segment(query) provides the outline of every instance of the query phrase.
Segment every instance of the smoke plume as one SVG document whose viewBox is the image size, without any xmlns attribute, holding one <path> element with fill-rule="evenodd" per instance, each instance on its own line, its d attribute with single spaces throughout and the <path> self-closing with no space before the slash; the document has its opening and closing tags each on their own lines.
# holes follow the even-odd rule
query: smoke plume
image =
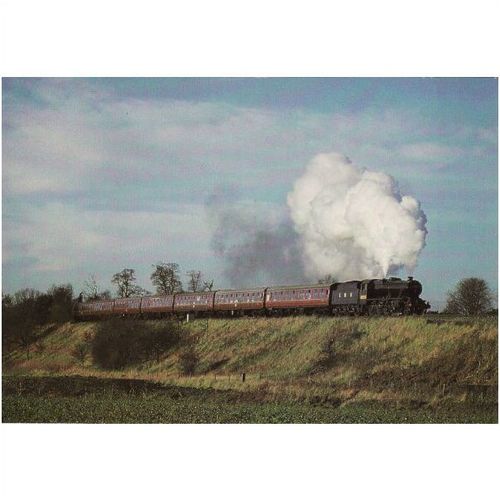
<svg viewBox="0 0 500 500">
<path fill-rule="evenodd" d="M 387 174 L 361 169 L 351 163 L 350 159 L 338 154 L 319 154 L 309 163 L 303 176 L 297 180 L 287 200 L 296 232 L 299 236 L 306 276 L 314 279 L 329 273 L 339 280 L 361 279 L 386 276 L 403 268 L 411 272 L 417 263 L 417 259 L 425 244 L 426 230 L 426 218 L 417 200 L 410 196 L 402 196 L 394 179 Z"/>
<path fill-rule="evenodd" d="M 417 200 L 410 196 L 401 195 L 396 181 L 389 175 L 359 168 L 343 155 L 331 153 L 316 155 L 307 166 L 305 172 L 295 183 L 287 199 L 288 211 L 276 215 L 276 210 L 260 209 L 255 205 L 235 200 L 234 191 L 220 191 L 211 196 L 207 204 L 210 221 L 215 225 L 211 247 L 223 259 L 225 276 L 231 285 L 236 287 L 305 282 L 329 276 L 338 281 L 383 277 L 404 269 L 411 273 L 425 244 L 426 233 L 426 217 Z"/>
<path fill-rule="evenodd" d="M 289 218 L 283 213 L 276 213 L 275 207 L 260 206 L 252 203 L 244 203 L 236 199 L 234 191 L 220 190 L 211 196 L 207 203 L 209 219 L 215 226 L 211 242 L 212 248 L 223 261 L 225 278 L 233 287 L 256 286 L 304 282 L 302 258 L 297 235 Z"/>
</svg>

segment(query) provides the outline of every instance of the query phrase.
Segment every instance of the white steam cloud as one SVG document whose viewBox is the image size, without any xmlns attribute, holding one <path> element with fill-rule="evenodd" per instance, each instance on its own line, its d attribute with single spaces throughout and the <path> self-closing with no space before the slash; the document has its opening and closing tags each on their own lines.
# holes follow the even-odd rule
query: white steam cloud
<svg viewBox="0 0 500 500">
<path fill-rule="evenodd" d="M 362 279 L 385 276 L 405 268 L 410 273 L 415 266 L 419 255 L 425 245 L 426 231 L 426 217 L 417 200 L 410 196 L 402 196 L 394 179 L 387 174 L 361 169 L 351 163 L 350 159 L 335 153 L 318 155 L 309 163 L 303 176 L 296 181 L 293 190 L 288 196 L 288 205 L 303 257 L 304 272 L 307 278 L 316 279 L 329 274 L 336 280 Z"/>
</svg>

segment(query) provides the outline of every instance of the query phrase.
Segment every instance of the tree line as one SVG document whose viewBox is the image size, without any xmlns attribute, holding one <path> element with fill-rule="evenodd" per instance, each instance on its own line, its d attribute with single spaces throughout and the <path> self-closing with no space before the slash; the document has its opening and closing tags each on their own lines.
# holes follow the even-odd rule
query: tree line
<svg viewBox="0 0 500 500">
<path fill-rule="evenodd" d="M 213 289 L 215 281 L 206 279 L 201 271 L 197 270 L 186 271 L 187 279 L 186 289 L 184 289 L 183 284 L 180 278 L 180 266 L 176 263 L 160 262 L 152 266 L 153 270 L 150 276 L 151 281 L 155 289 L 157 295 L 166 295 L 186 291 L 190 292 L 209 291 Z M 129 268 L 125 268 L 111 276 L 111 282 L 116 288 L 116 297 L 123 298 L 151 295 L 152 293 L 138 285 L 134 269 Z M 96 300 L 109 299 L 113 296 L 109 290 L 100 291 L 95 275 L 90 275 L 89 279 L 85 282 L 81 297 L 87 300 Z"/>
<path fill-rule="evenodd" d="M 3 352 L 6 353 L 16 348 L 24 349 L 29 359 L 31 349 L 35 347 L 41 350 L 42 346 L 37 331 L 41 325 L 63 323 L 72 320 L 73 298 L 73 287 L 69 284 L 64 285 L 54 285 L 45 293 L 29 288 L 18 291 L 13 294 L 5 294 L 2 298 L 2 342 Z"/>
</svg>

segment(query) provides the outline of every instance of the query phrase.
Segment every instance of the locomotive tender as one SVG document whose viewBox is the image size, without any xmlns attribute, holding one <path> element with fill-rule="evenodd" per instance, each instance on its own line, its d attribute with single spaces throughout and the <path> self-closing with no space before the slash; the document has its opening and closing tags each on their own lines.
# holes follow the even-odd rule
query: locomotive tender
<svg viewBox="0 0 500 500">
<path fill-rule="evenodd" d="M 100 300 L 76 303 L 74 311 L 75 320 L 100 319 L 114 316 L 154 318 L 163 317 L 183 316 L 189 313 L 195 316 L 223 316 L 303 314 L 312 313 L 335 315 L 398 315 L 423 314 L 431 306 L 419 297 L 422 291 L 422 285 L 411 277 L 406 281 L 398 278 L 376 279 L 327 284 L 284 286 L 238 290 L 226 290 L 180 293 L 175 293 L 170 295 L 121 298 L 110 300 Z"/>
</svg>

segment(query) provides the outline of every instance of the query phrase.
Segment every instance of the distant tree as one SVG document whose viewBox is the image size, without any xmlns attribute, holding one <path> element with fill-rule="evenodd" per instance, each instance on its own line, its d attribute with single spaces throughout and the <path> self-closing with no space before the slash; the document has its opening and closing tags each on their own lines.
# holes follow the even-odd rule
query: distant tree
<svg viewBox="0 0 500 500">
<path fill-rule="evenodd" d="M 53 301 L 51 296 L 47 293 L 45 294 L 30 288 L 25 288 L 14 293 L 14 304 L 16 312 L 23 320 L 29 321 L 33 324 L 42 324 L 49 321 L 50 309 Z"/>
<path fill-rule="evenodd" d="M 63 323 L 72 319 L 73 299 L 73 290 L 70 284 L 64 285 L 54 285 L 48 290 L 47 294 L 51 299 L 51 303 L 49 311 L 49 321 L 56 323 Z"/>
<path fill-rule="evenodd" d="M 35 331 L 36 325 L 45 322 L 48 316 L 48 310 L 50 305 L 46 295 L 39 292 L 36 290 L 27 288 L 16 292 L 12 296 L 5 298 L 2 303 L 2 344 L 4 353 L 16 348 L 20 348 L 25 351 L 29 360 L 31 347 L 35 343 L 37 339 Z"/>
<path fill-rule="evenodd" d="M 182 291 L 182 284 L 179 277 L 179 265 L 175 263 L 168 263 L 160 262 L 153 266 L 154 270 L 151 276 L 152 283 L 156 288 L 157 293 L 161 295 L 166 295 Z"/>
<path fill-rule="evenodd" d="M 327 274 L 322 278 L 318 280 L 318 284 L 330 284 L 334 282 L 335 281 L 334 277 L 330 274 Z"/>
<path fill-rule="evenodd" d="M 448 314 L 471 315 L 480 315 L 485 314 L 491 310 L 494 298 L 492 293 L 485 280 L 478 278 L 473 277 L 460 280 L 453 291 L 449 292 L 446 306 L 443 312 Z"/>
<path fill-rule="evenodd" d="M 113 275 L 111 282 L 117 286 L 117 293 L 118 297 L 125 298 L 133 296 L 141 295 L 143 289 L 135 284 L 136 278 L 134 269 L 125 268 L 121 271 Z"/>
<path fill-rule="evenodd" d="M 111 299 L 111 293 L 109 290 L 105 290 L 101 291 L 95 274 L 90 274 L 88 279 L 84 283 L 82 294 L 86 301 L 105 300 Z"/>
<path fill-rule="evenodd" d="M 90 274 L 88 279 L 84 283 L 83 294 L 86 300 L 97 300 L 99 297 L 99 286 L 97 282 L 96 275 L 94 274 Z"/>
<path fill-rule="evenodd" d="M 41 346 L 40 339 L 37 335 L 40 326 L 49 323 L 60 323 L 72 319 L 73 303 L 73 290 L 71 284 L 64 285 L 53 285 L 45 294 L 30 288 L 20 290 L 11 295 L 3 297 L 2 306 L 2 344 L 6 353 L 14 348 L 20 348 L 26 351 L 27 358 L 29 358 L 31 349 L 35 343 L 40 350 Z"/>
<path fill-rule="evenodd" d="M 202 275 L 201 271 L 193 270 L 191 270 L 186 273 L 188 277 L 188 291 L 192 292 L 196 292 L 201 291 L 202 287 Z"/>
<path fill-rule="evenodd" d="M 42 294 L 37 290 L 30 288 L 26 288 L 15 292 L 13 299 L 13 303 L 16 305 L 22 305 L 29 306 L 33 305 L 36 301 Z"/>
<path fill-rule="evenodd" d="M 3 310 L 8 307 L 12 306 L 14 301 L 13 297 L 9 294 L 2 294 L 2 308 Z"/>
<path fill-rule="evenodd" d="M 203 291 L 212 291 L 214 284 L 214 280 L 210 280 L 212 281 L 203 281 Z"/>
</svg>

